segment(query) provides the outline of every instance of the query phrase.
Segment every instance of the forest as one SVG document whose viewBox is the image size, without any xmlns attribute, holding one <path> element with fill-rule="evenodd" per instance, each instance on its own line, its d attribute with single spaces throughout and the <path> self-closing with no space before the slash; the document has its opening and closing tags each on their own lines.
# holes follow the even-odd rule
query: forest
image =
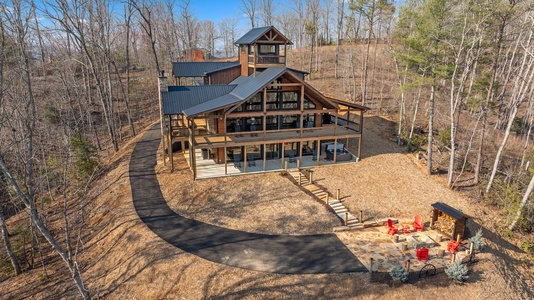
<svg viewBox="0 0 534 300">
<path fill-rule="evenodd" d="M 83 298 L 89 299 L 76 258 L 82 249 L 86 218 L 84 208 L 92 182 L 107 172 L 106 160 L 158 117 L 157 96 L 157 74 L 161 69 L 170 73 L 172 61 L 192 61 L 200 50 L 205 59 L 235 60 L 234 41 L 250 28 L 273 25 L 294 43 L 288 51 L 288 66 L 309 72 L 310 83 L 318 87 L 331 86 L 327 92 L 338 98 L 369 106 L 372 114 L 396 122 L 395 142 L 422 157 L 429 175 L 443 176 L 449 188 L 468 193 L 478 204 L 496 209 L 504 225 L 498 230 L 505 236 L 531 232 L 534 227 L 534 208 L 530 199 L 534 183 L 534 153 L 531 141 L 534 118 L 534 0 L 407 0 L 400 4 L 389 0 L 291 0 L 283 5 L 276 0 L 240 0 L 237 15 L 223 18 L 219 23 L 198 18 L 189 0 L 130 0 L 126 1 L 48 0 L 5 0 L 0 3 L 0 224 L 2 235 L 1 267 L 15 276 L 29 269 L 41 268 L 46 278 L 47 268 L 44 251 L 52 251 L 60 257 Z M 48 210 L 61 210 L 61 223 L 48 219 Z M 8 228 L 9 219 L 18 216 L 26 221 L 15 228 Z M 15 241 L 12 232 L 18 232 Z"/>
</svg>

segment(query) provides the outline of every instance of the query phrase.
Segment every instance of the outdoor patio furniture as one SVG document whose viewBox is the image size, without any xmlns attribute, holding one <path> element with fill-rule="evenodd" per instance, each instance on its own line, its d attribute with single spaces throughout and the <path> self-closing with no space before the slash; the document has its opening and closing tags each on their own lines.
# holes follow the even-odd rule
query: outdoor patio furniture
<svg viewBox="0 0 534 300">
<path fill-rule="evenodd" d="M 403 232 L 404 234 L 408 234 L 412 232 L 411 231 L 410 225 L 404 224 L 403 227 Z"/>
<path fill-rule="evenodd" d="M 289 157 L 288 162 L 291 163 L 296 163 L 296 160 L 295 155 L 293 151 L 292 151 L 289 153 Z"/>
<path fill-rule="evenodd" d="M 234 163 L 234 167 L 239 168 L 241 167 L 240 161 L 241 159 L 241 155 L 239 154 L 234 153 L 233 156 Z"/>
<path fill-rule="evenodd" d="M 423 231 L 424 227 L 424 224 L 422 216 L 418 215 L 416 215 L 414 221 L 414 230 L 419 231 Z"/>
<path fill-rule="evenodd" d="M 461 240 L 456 241 L 452 240 L 447 245 L 447 251 L 454 253 L 458 252 L 458 248 L 461 242 Z"/>
<path fill-rule="evenodd" d="M 235 124 L 234 129 L 235 132 L 241 132 L 241 126 L 239 124 Z M 242 137 L 243 135 L 241 134 L 237 134 L 236 137 Z"/>
<path fill-rule="evenodd" d="M 416 251 L 416 256 L 418 260 L 421 260 L 428 261 L 428 257 L 429 249 L 427 248 L 417 248 Z"/>
<path fill-rule="evenodd" d="M 391 219 L 389 219 L 387 220 L 388 228 L 388 234 L 393 236 L 394 235 L 398 233 L 398 229 L 397 225 L 393 225 Z"/>
<path fill-rule="evenodd" d="M 255 159 L 253 155 L 247 155 L 247 165 L 250 166 L 256 166 Z"/>
</svg>

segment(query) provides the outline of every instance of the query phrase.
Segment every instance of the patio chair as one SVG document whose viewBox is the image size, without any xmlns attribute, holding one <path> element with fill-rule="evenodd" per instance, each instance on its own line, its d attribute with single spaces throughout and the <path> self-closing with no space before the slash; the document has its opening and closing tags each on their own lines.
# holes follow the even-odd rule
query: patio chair
<svg viewBox="0 0 534 300">
<path fill-rule="evenodd" d="M 289 153 L 289 157 L 288 162 L 291 163 L 296 163 L 296 160 L 295 155 L 293 151 L 292 151 Z"/>
<path fill-rule="evenodd" d="M 234 154 L 233 157 L 234 163 L 234 167 L 239 168 L 241 167 L 240 161 L 241 159 L 241 155 L 239 154 Z"/>
<path fill-rule="evenodd" d="M 255 161 L 255 160 L 254 156 L 249 154 L 248 156 L 247 154 L 247 165 L 250 166 L 256 166 Z"/>
<path fill-rule="evenodd" d="M 414 230 L 419 231 L 423 231 L 424 227 L 424 224 L 422 216 L 418 215 L 416 215 L 414 219 Z"/>
<path fill-rule="evenodd" d="M 418 260 L 421 260 L 428 261 L 429 248 L 416 248 L 416 256 Z"/>
<path fill-rule="evenodd" d="M 235 124 L 234 131 L 237 132 L 241 132 L 241 128 L 240 124 Z M 244 135 L 241 134 L 237 134 L 236 137 L 240 137 Z"/>
<path fill-rule="evenodd" d="M 453 253 L 454 253 L 458 252 L 458 248 L 461 242 L 461 240 L 455 241 L 456 240 L 452 240 L 448 242 L 447 247 L 447 251 Z"/>
<path fill-rule="evenodd" d="M 398 229 L 397 225 L 393 225 L 391 219 L 389 219 L 387 220 L 388 230 L 388 234 L 393 236 L 394 235 L 398 233 Z"/>
<path fill-rule="evenodd" d="M 409 225 L 403 225 L 403 232 L 404 234 L 408 234 L 411 233 L 411 229 Z"/>
</svg>

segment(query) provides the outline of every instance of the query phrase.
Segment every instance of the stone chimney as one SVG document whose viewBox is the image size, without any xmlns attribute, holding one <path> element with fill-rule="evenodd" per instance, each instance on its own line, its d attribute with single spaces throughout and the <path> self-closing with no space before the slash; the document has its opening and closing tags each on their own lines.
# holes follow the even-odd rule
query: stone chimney
<svg viewBox="0 0 534 300">
<path fill-rule="evenodd" d="M 161 70 L 158 79 L 159 85 L 159 89 L 160 93 L 163 92 L 168 92 L 168 87 L 167 78 L 165 75 L 165 71 L 163 70 Z"/>
<path fill-rule="evenodd" d="M 167 76 L 166 78 L 165 74 L 165 71 L 161 69 L 158 79 L 158 84 L 159 82 L 158 89 L 159 106 L 160 110 L 160 126 L 162 138 L 164 136 L 167 130 L 164 126 L 163 117 L 163 114 L 162 94 L 168 92 Z"/>
</svg>

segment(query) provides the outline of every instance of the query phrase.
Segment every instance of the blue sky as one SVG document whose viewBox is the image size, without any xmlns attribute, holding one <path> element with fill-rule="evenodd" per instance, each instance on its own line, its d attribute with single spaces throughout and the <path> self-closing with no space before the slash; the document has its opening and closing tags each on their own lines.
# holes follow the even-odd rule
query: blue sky
<svg viewBox="0 0 534 300">
<path fill-rule="evenodd" d="M 198 17 L 199 20 L 211 20 L 216 24 L 220 22 L 223 18 L 238 16 L 243 17 L 243 13 L 241 9 L 242 3 L 240 0 L 191 0 L 190 5 L 193 9 L 193 14 Z"/>
</svg>

